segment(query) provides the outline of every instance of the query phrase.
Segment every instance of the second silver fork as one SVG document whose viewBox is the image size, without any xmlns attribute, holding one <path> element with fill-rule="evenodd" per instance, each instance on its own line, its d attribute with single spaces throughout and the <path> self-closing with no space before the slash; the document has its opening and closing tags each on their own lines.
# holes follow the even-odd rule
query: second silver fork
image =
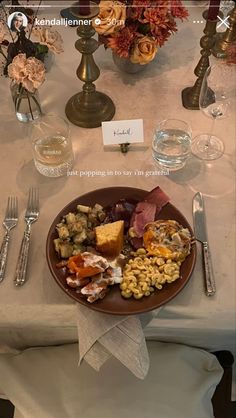
<svg viewBox="0 0 236 418">
<path fill-rule="evenodd" d="M 18 217 L 18 202 L 17 197 L 9 197 L 8 200 L 6 212 L 4 222 L 3 220 L 3 225 L 6 231 L 2 244 L 0 251 L 0 282 L 4 279 L 6 267 L 10 237 L 10 233 L 11 229 L 15 227 L 17 225 Z"/>
<path fill-rule="evenodd" d="M 26 211 L 25 216 L 26 227 L 22 241 L 17 263 L 15 276 L 14 281 L 16 286 L 20 286 L 24 284 L 26 280 L 27 267 L 30 241 L 31 229 L 31 225 L 38 219 L 39 213 L 39 206 L 38 189 L 32 188 L 29 191 L 28 202 Z"/>
</svg>

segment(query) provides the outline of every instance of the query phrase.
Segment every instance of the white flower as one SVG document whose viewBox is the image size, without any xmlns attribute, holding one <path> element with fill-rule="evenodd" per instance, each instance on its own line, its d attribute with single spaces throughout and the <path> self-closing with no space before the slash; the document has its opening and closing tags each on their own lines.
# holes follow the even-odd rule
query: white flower
<svg viewBox="0 0 236 418">
<path fill-rule="evenodd" d="M 63 48 L 63 40 L 60 34 L 55 30 L 49 27 L 37 27 L 33 29 L 33 34 L 37 37 L 39 38 L 39 43 L 43 45 L 45 45 L 53 52 L 58 54 L 64 51 Z"/>
<path fill-rule="evenodd" d="M 9 64 L 8 69 L 8 76 L 18 84 L 20 84 L 30 92 L 34 92 L 34 90 L 39 88 L 45 79 L 45 68 L 43 63 L 39 60 L 33 57 L 26 58 L 26 54 L 18 54 L 13 60 L 11 64 Z"/>
<path fill-rule="evenodd" d="M 5 39 L 6 33 L 6 29 L 4 23 L 0 21 L 0 43 L 3 43 L 1 42 Z"/>
<path fill-rule="evenodd" d="M 18 54 L 13 60 L 11 64 L 9 64 L 8 69 L 8 73 L 9 77 L 13 80 L 18 84 L 22 83 L 23 80 L 26 76 L 26 65 L 27 61 L 26 54 Z"/>
</svg>

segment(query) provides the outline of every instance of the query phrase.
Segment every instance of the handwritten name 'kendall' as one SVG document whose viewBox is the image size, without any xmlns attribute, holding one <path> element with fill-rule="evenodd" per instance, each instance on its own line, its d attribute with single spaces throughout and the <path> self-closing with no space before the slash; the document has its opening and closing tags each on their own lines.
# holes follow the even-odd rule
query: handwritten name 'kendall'
<svg viewBox="0 0 236 418">
<path fill-rule="evenodd" d="M 130 130 L 132 129 L 130 128 L 126 129 L 121 129 L 123 130 L 119 129 L 115 130 L 113 132 L 114 137 L 117 136 L 130 136 L 134 133 Z"/>
</svg>

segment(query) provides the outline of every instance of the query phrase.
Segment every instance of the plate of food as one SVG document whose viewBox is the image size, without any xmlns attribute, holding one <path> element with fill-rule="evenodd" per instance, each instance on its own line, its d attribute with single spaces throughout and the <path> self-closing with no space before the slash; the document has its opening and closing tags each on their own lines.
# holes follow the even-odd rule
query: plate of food
<svg viewBox="0 0 236 418">
<path fill-rule="evenodd" d="M 76 198 L 60 211 L 52 223 L 47 237 L 46 250 L 48 266 L 56 282 L 67 295 L 78 302 L 100 312 L 118 315 L 125 315 L 143 313 L 157 308 L 173 299 L 184 287 L 192 275 L 196 259 L 196 246 L 191 227 L 185 218 L 177 208 L 171 204 L 168 196 L 158 186 L 150 192 L 136 188 L 124 187 L 110 187 L 93 191 Z"/>
</svg>

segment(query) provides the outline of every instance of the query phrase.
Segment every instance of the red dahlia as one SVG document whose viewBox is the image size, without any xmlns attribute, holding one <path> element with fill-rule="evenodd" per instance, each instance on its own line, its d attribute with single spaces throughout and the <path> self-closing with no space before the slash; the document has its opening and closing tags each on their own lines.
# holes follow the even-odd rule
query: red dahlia
<svg viewBox="0 0 236 418">
<path fill-rule="evenodd" d="M 182 5 L 182 1 L 180 0 L 171 0 L 171 12 L 172 16 L 178 18 L 182 20 L 188 17 L 189 15 L 188 10 Z"/>
<path fill-rule="evenodd" d="M 108 41 L 107 46 L 114 50 L 120 57 L 125 57 L 125 58 L 129 57 L 130 48 L 134 39 L 136 35 L 136 33 L 135 29 L 131 26 L 126 26 L 121 30 L 113 35 L 109 37 Z"/>
</svg>

